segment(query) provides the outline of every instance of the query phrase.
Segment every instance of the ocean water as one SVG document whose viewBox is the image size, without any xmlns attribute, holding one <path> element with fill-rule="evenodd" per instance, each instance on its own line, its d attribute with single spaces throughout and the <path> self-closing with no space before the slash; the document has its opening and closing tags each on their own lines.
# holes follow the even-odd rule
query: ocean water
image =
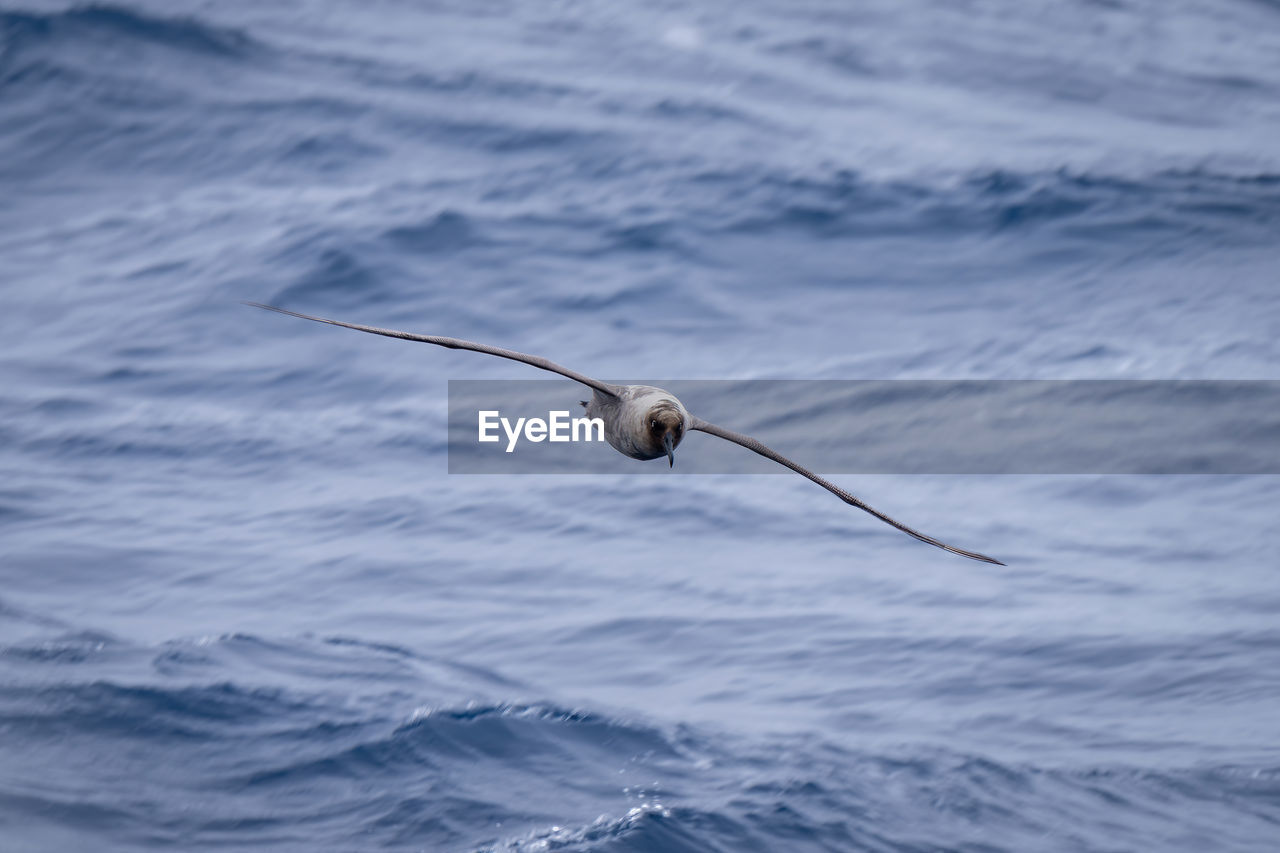
<svg viewBox="0 0 1280 853">
<path fill-rule="evenodd" d="M 534 351 L 605 379 L 1280 379 L 1280 5 L 1259 0 L 697 2 L 138 1 L 85 6 L 18 0 L 0 12 L 0 850 L 1137 851 L 1268 851 L 1280 846 L 1280 480 L 1273 476 L 840 476 L 840 485 L 930 534 L 1001 557 L 1009 566 L 978 565 L 917 543 L 793 476 L 449 475 L 447 380 L 534 377 L 524 366 L 320 326 L 249 309 L 240 300 Z M 677 453 L 692 459 L 715 438 L 692 435 Z"/>
</svg>

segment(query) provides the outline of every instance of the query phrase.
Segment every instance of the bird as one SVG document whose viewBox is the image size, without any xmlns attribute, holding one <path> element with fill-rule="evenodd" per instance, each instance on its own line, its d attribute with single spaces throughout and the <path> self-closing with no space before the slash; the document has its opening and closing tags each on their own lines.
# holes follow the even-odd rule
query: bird
<svg viewBox="0 0 1280 853">
<path fill-rule="evenodd" d="M 732 442 L 786 467 L 830 492 L 847 504 L 862 510 L 913 538 L 951 553 L 979 561 L 1004 566 L 1003 562 L 987 555 L 953 546 L 901 523 L 803 466 L 773 450 L 757 439 L 711 423 L 690 413 L 674 395 L 662 389 L 645 385 L 616 385 L 597 380 L 542 357 L 452 337 L 412 333 L 320 317 L 258 302 L 244 302 L 250 306 L 302 319 L 392 338 L 481 353 L 520 362 L 565 377 L 590 388 L 593 392 L 591 401 L 581 401 L 588 417 L 598 417 L 603 421 L 606 441 L 617 451 L 630 458 L 646 461 L 666 457 L 673 468 L 675 450 L 689 432 L 701 432 Z"/>
</svg>

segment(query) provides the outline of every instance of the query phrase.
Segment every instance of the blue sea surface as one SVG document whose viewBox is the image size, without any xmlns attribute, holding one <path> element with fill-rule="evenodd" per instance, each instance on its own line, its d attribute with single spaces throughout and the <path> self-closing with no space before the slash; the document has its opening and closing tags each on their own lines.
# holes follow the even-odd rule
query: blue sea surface
<svg viewBox="0 0 1280 853">
<path fill-rule="evenodd" d="M 537 377 L 524 365 L 316 325 L 244 307 L 241 300 L 536 352 L 603 379 L 1280 379 L 1280 5 L 1262 0 L 751 0 L 672 3 L 354 0 L 132 0 L 104 6 L 18 0 L 0 8 L 0 840 L 3 852 L 167 849 L 261 851 L 1269 851 L 1280 848 L 1280 478 L 1272 476 L 841 476 L 840 485 L 923 531 L 1008 562 L 984 566 L 918 543 L 795 476 L 448 475 L 447 380 Z M 718 439 L 695 433 L 677 451 L 677 465 Z"/>
</svg>

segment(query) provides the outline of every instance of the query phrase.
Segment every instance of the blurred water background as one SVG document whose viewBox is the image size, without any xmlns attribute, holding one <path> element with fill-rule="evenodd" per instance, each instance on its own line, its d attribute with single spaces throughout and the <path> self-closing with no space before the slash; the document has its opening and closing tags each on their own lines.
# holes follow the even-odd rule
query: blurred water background
<svg viewBox="0 0 1280 853">
<path fill-rule="evenodd" d="M 1280 839 L 1280 578 L 1274 541 L 1280 481 L 1268 476 L 861 476 L 841 484 L 929 533 L 1006 559 L 1008 567 L 973 564 L 910 540 L 794 476 L 449 476 L 446 457 L 447 379 L 532 378 L 521 365 L 313 325 L 240 306 L 240 300 L 515 347 L 608 379 L 1276 379 L 1280 342 L 1280 5 L 1259 0 L 675 2 L 139 1 L 107 6 L 7 2 L 0 13 L 0 829 L 3 850 L 567 850 L 578 851 L 1273 850 Z M 742 428 L 769 426 L 745 399 L 718 420 Z"/>
</svg>

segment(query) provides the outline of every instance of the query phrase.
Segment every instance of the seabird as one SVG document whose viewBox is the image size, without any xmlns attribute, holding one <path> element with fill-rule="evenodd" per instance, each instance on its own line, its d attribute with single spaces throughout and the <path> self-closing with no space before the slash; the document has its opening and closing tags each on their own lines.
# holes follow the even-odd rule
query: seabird
<svg viewBox="0 0 1280 853">
<path fill-rule="evenodd" d="M 582 402 L 588 416 L 603 419 L 607 443 L 624 455 L 640 460 L 652 460 L 666 456 L 673 467 L 675 450 L 689 431 L 704 432 L 737 444 L 794 471 L 832 493 L 846 503 L 868 513 L 914 538 L 947 551 L 976 560 L 999 565 L 1006 564 L 989 556 L 952 546 L 901 523 L 804 467 L 771 449 L 756 439 L 710 423 L 689 413 L 675 396 L 659 388 L 641 385 L 615 385 L 599 381 L 538 356 L 450 337 L 417 334 L 346 322 L 309 315 L 257 302 L 245 302 L 251 306 L 303 319 L 388 337 L 483 353 L 524 363 L 571 379 L 592 389 L 592 400 Z"/>
</svg>

